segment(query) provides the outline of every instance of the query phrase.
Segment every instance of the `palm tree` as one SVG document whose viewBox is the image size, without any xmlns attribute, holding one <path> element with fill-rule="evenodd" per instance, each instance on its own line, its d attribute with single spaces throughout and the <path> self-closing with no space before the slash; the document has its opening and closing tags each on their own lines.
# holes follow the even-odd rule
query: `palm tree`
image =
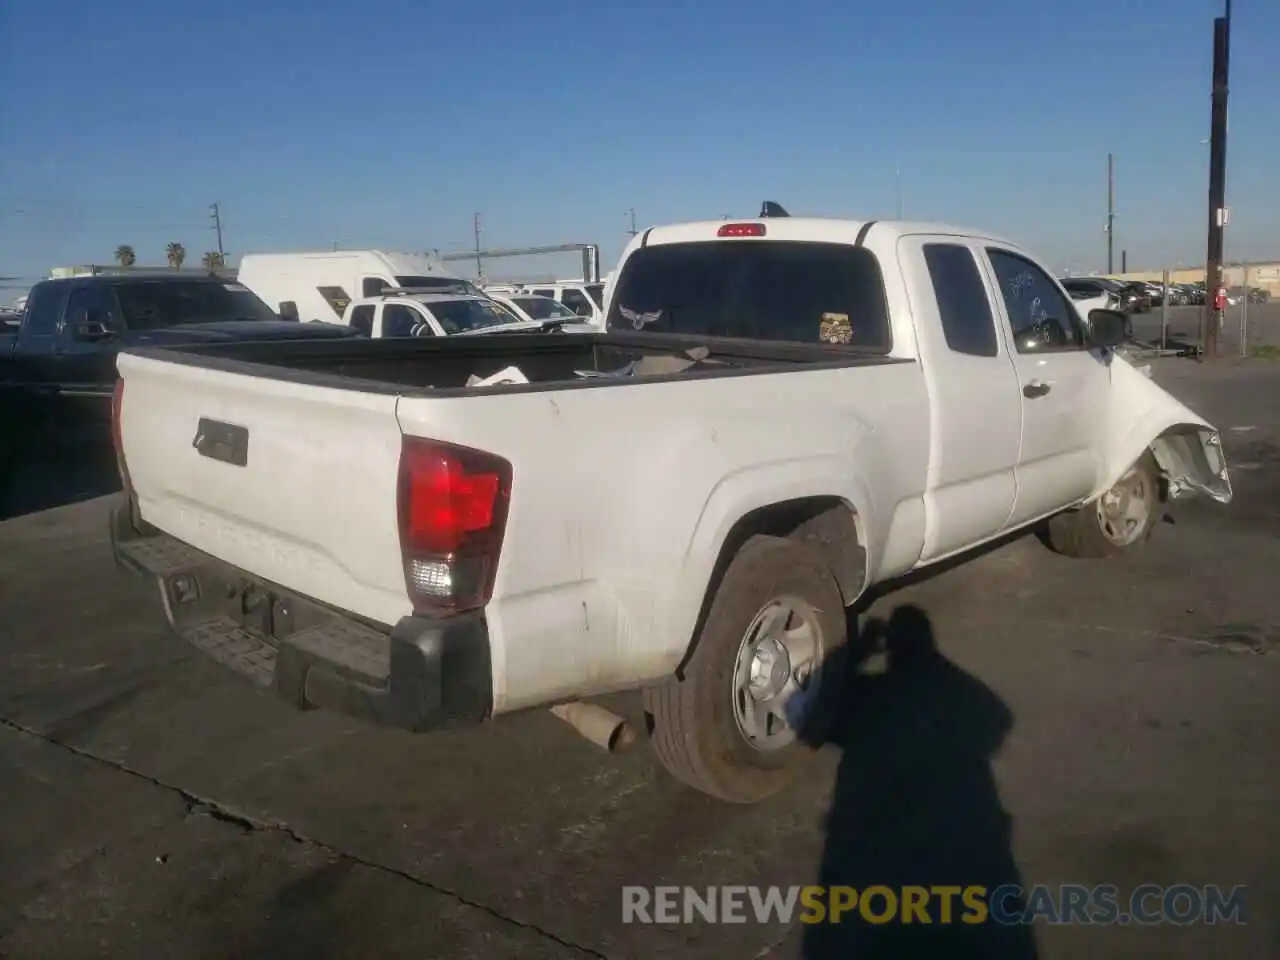
<svg viewBox="0 0 1280 960">
<path fill-rule="evenodd" d="M 185 261 L 186 251 L 182 244 L 175 242 L 169 242 L 166 248 L 166 257 L 169 265 L 175 269 L 180 269 Z"/>
<path fill-rule="evenodd" d="M 129 245 L 121 245 L 116 248 L 114 255 L 115 260 L 123 267 L 133 267 L 136 263 L 136 255 L 133 247 Z"/>
<path fill-rule="evenodd" d="M 210 251 L 202 255 L 202 265 L 209 270 L 213 270 L 221 268 L 225 265 L 223 254 L 215 251 Z"/>
</svg>

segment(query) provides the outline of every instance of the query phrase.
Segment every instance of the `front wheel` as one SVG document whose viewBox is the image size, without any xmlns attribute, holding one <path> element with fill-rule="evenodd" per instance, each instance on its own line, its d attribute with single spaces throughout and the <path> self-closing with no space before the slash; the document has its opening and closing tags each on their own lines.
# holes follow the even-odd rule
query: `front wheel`
<svg viewBox="0 0 1280 960">
<path fill-rule="evenodd" d="M 1075 510 L 1056 515 L 1047 522 L 1048 543 L 1054 551 L 1067 556 L 1082 558 L 1103 558 L 1118 555 L 1139 547 L 1149 539 L 1160 517 L 1161 499 L 1158 467 L 1149 451 L 1110 489 L 1094 500 Z"/>
<path fill-rule="evenodd" d="M 756 535 L 743 546 L 730 563 L 718 587 L 683 674 L 645 692 L 645 707 L 652 724 L 651 744 L 668 772 L 689 786 L 731 803 L 758 802 L 782 789 L 797 775 L 814 746 L 820 745 L 823 720 L 840 685 L 831 658 L 846 641 L 845 611 L 839 587 L 817 549 L 791 539 Z"/>
</svg>

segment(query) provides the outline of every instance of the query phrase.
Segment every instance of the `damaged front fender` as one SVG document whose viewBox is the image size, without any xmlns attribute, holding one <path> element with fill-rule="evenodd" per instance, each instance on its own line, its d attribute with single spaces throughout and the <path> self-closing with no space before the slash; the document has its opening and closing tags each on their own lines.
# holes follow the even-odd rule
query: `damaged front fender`
<svg viewBox="0 0 1280 960">
<path fill-rule="evenodd" d="M 1115 355 L 1111 367 L 1110 400 L 1108 410 L 1107 468 L 1093 496 L 1098 496 L 1115 485 L 1146 451 L 1150 450 L 1168 484 L 1168 496 L 1174 498 L 1199 493 L 1225 504 L 1231 501 L 1233 494 L 1219 431 L 1137 370 L 1125 358 Z"/>
</svg>

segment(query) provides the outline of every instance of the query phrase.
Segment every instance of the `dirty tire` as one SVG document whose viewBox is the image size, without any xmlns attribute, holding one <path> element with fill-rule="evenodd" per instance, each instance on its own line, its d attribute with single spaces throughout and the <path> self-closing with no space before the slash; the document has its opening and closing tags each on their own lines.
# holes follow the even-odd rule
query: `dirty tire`
<svg viewBox="0 0 1280 960">
<path fill-rule="evenodd" d="M 652 747 L 667 770 L 686 785 L 730 803 L 754 803 L 780 791 L 796 777 L 821 741 L 821 727 L 841 686 L 833 657 L 846 642 L 846 615 L 838 586 L 817 548 L 785 538 L 754 536 L 743 545 L 728 566 L 714 596 L 683 673 L 645 691 L 645 708 L 652 720 Z M 740 731 L 735 717 L 732 691 L 735 663 L 743 638 L 758 613 L 772 600 L 792 596 L 812 606 L 823 635 L 823 660 L 832 667 L 823 669 L 811 724 L 806 724 L 805 738 L 766 752 L 752 746 Z"/>
<path fill-rule="evenodd" d="M 1099 518 L 1097 498 L 1088 502 L 1078 509 L 1056 515 L 1047 522 L 1046 539 L 1051 549 L 1060 554 L 1074 558 L 1099 559 L 1120 555 L 1140 548 L 1149 540 L 1162 514 L 1163 505 L 1160 495 L 1160 474 L 1154 458 L 1148 450 L 1133 468 L 1139 472 L 1151 499 L 1150 506 L 1143 528 L 1131 542 L 1125 545 L 1115 543 L 1104 534 Z"/>
</svg>

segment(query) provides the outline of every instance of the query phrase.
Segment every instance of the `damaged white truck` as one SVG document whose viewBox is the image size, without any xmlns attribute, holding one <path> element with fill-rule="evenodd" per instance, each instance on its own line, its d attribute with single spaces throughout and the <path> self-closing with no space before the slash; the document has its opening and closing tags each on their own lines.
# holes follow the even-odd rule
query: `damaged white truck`
<svg viewBox="0 0 1280 960">
<path fill-rule="evenodd" d="M 652 227 L 629 243 L 606 291 L 607 329 L 601 334 L 217 345 L 128 350 L 120 356 L 114 421 L 125 494 L 111 524 L 117 559 L 156 582 L 159 605 L 181 638 L 300 708 L 323 708 L 420 732 L 538 707 L 567 705 L 608 692 L 642 688 L 654 748 L 666 768 L 689 785 L 730 802 L 756 802 L 787 784 L 811 749 L 795 729 L 841 693 L 822 667 L 846 641 L 845 609 L 869 588 L 1022 528 L 1043 525 L 1052 547 L 1071 556 L 1103 557 L 1139 547 L 1153 531 L 1165 500 L 1193 492 L 1227 503 L 1232 493 L 1217 431 L 1115 354 L 1125 318 L 1101 309 L 1082 319 L 1061 287 L 1028 253 L 999 238 L 940 225 L 778 217 Z M 465 386 L 513 366 L 527 382 Z"/>
</svg>

